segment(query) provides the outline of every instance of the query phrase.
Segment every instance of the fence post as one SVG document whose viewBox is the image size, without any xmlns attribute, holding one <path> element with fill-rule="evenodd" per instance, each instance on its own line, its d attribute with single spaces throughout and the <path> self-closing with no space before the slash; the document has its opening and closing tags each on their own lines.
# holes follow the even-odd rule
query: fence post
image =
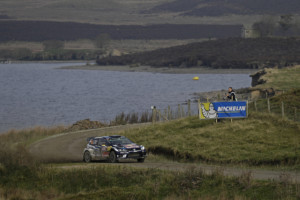
<svg viewBox="0 0 300 200">
<path fill-rule="evenodd" d="M 185 115 L 183 106 L 181 106 L 181 116 L 184 117 L 185 117 Z"/>
<path fill-rule="evenodd" d="M 268 97 L 267 101 L 268 107 L 268 111 L 270 114 L 271 110 L 270 105 L 270 101 Z"/>
<path fill-rule="evenodd" d="M 168 106 L 168 119 L 171 120 L 171 115 L 170 106 Z"/>
<path fill-rule="evenodd" d="M 247 114 L 246 112 L 247 116 L 248 119 L 249 114 L 249 101 L 247 99 L 246 103 L 247 101 L 246 106 L 247 111 L 246 109 Z"/>
<path fill-rule="evenodd" d="M 188 115 L 190 118 L 191 114 L 191 102 L 189 98 L 188 103 Z"/>
<path fill-rule="evenodd" d="M 168 117 L 167 113 L 167 109 L 164 109 L 164 118 L 167 119 L 169 119 L 166 117 Z"/>
<path fill-rule="evenodd" d="M 284 102 L 282 102 L 282 107 L 281 105 L 282 109 L 282 117 L 283 119 L 285 115 L 284 110 Z"/>
<path fill-rule="evenodd" d="M 257 103 L 255 99 L 254 104 L 255 110 L 257 113 Z"/>
<path fill-rule="evenodd" d="M 178 109 L 177 114 L 178 118 L 182 118 L 181 113 L 181 108 L 179 103 L 178 105 Z"/>
<path fill-rule="evenodd" d="M 201 118 L 201 109 L 200 111 L 201 107 L 201 103 L 199 98 L 198 101 L 198 115 L 200 120 Z"/>
<path fill-rule="evenodd" d="M 160 119 L 158 119 L 160 123 L 161 119 L 161 113 L 159 109 L 158 112 L 158 117 Z"/>
<path fill-rule="evenodd" d="M 152 123 L 155 123 L 156 121 L 156 109 L 157 108 L 153 107 L 152 112 Z"/>
</svg>

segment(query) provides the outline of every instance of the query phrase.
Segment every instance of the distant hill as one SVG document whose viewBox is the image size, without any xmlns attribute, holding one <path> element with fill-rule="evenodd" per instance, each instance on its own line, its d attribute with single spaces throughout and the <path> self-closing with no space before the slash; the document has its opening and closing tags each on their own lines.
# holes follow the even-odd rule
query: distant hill
<svg viewBox="0 0 300 200">
<path fill-rule="evenodd" d="M 0 34 L 0 41 L 9 41 L 13 40 L 20 41 L 34 41 L 57 40 L 94 39 L 101 34 L 108 34 L 113 39 L 119 40 L 124 39 L 188 39 L 211 38 L 241 37 L 242 25 L 212 25 L 190 24 L 162 24 L 142 26 L 143 25 L 100 25 L 84 23 L 64 22 L 36 21 L 14 21 L 10 20 L 8 21 L 0 21 L 0 25 L 1 29 Z"/>
<path fill-rule="evenodd" d="M 296 14 L 300 13 L 300 4 L 299 0 L 175 0 L 175 1 L 159 5 L 147 11 L 147 12 L 151 13 L 162 12 L 180 12 L 184 15 L 201 16 L 218 16 L 234 14 L 240 15 L 251 14 Z"/>
<path fill-rule="evenodd" d="M 246 39 L 237 38 L 233 39 L 223 39 L 198 43 L 194 43 L 186 45 L 161 49 L 153 51 L 127 55 L 117 57 L 108 57 L 97 60 L 98 65 L 129 65 L 133 64 L 148 65 L 155 67 L 199 67 L 204 66 L 212 68 L 226 68 L 255 69 L 259 68 L 290 65 L 294 63 L 300 63 L 300 39 L 292 38 L 286 39 L 266 38 Z"/>
</svg>

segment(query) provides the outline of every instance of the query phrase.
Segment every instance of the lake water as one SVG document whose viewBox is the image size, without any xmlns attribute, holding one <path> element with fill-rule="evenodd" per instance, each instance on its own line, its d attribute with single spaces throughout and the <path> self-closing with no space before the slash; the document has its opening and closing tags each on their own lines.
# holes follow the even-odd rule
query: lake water
<svg viewBox="0 0 300 200">
<path fill-rule="evenodd" d="M 0 133 L 12 129 L 16 129 L 27 128 L 35 126 L 43 126 L 68 125 L 80 120 L 88 118 L 92 120 L 107 121 L 112 120 L 118 113 L 141 112 L 148 110 L 153 105 L 160 109 L 165 109 L 169 105 L 174 107 L 179 104 L 185 102 L 193 97 L 193 93 L 198 92 L 226 89 L 230 86 L 236 88 L 249 87 L 251 84 L 251 79 L 248 74 L 163 74 L 144 72 L 123 72 L 109 71 L 57 69 L 59 66 L 80 65 L 84 63 L 49 63 L 45 64 L 41 63 L 27 63 L 23 64 L 0 64 Z M 198 82 L 191 79 L 196 75 L 200 78 Z"/>
</svg>

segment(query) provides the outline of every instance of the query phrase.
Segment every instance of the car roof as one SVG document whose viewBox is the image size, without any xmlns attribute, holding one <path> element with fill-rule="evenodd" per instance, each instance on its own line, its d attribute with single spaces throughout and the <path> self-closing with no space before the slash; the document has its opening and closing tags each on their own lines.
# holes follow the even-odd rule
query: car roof
<svg viewBox="0 0 300 200">
<path fill-rule="evenodd" d="M 114 135 L 110 136 L 105 136 L 97 137 L 93 137 L 96 139 L 103 138 L 107 139 L 112 138 L 116 138 L 125 137 L 123 136 L 117 135 Z"/>
</svg>

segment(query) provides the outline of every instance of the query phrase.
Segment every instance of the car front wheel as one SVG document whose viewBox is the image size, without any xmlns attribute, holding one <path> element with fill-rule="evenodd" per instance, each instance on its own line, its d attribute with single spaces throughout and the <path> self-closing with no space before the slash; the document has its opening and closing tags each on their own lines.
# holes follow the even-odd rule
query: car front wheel
<svg viewBox="0 0 300 200">
<path fill-rule="evenodd" d="M 113 151 L 111 151 L 109 155 L 109 162 L 112 163 L 116 163 L 117 161 L 117 157 L 115 152 Z"/>
<path fill-rule="evenodd" d="M 137 159 L 137 160 L 139 163 L 143 163 L 145 159 L 143 158 L 139 158 L 141 159 Z"/>
<path fill-rule="evenodd" d="M 84 162 L 89 163 L 87 162 L 91 162 L 91 156 L 89 151 L 86 151 L 84 154 L 84 159 L 83 157 Z"/>
</svg>

